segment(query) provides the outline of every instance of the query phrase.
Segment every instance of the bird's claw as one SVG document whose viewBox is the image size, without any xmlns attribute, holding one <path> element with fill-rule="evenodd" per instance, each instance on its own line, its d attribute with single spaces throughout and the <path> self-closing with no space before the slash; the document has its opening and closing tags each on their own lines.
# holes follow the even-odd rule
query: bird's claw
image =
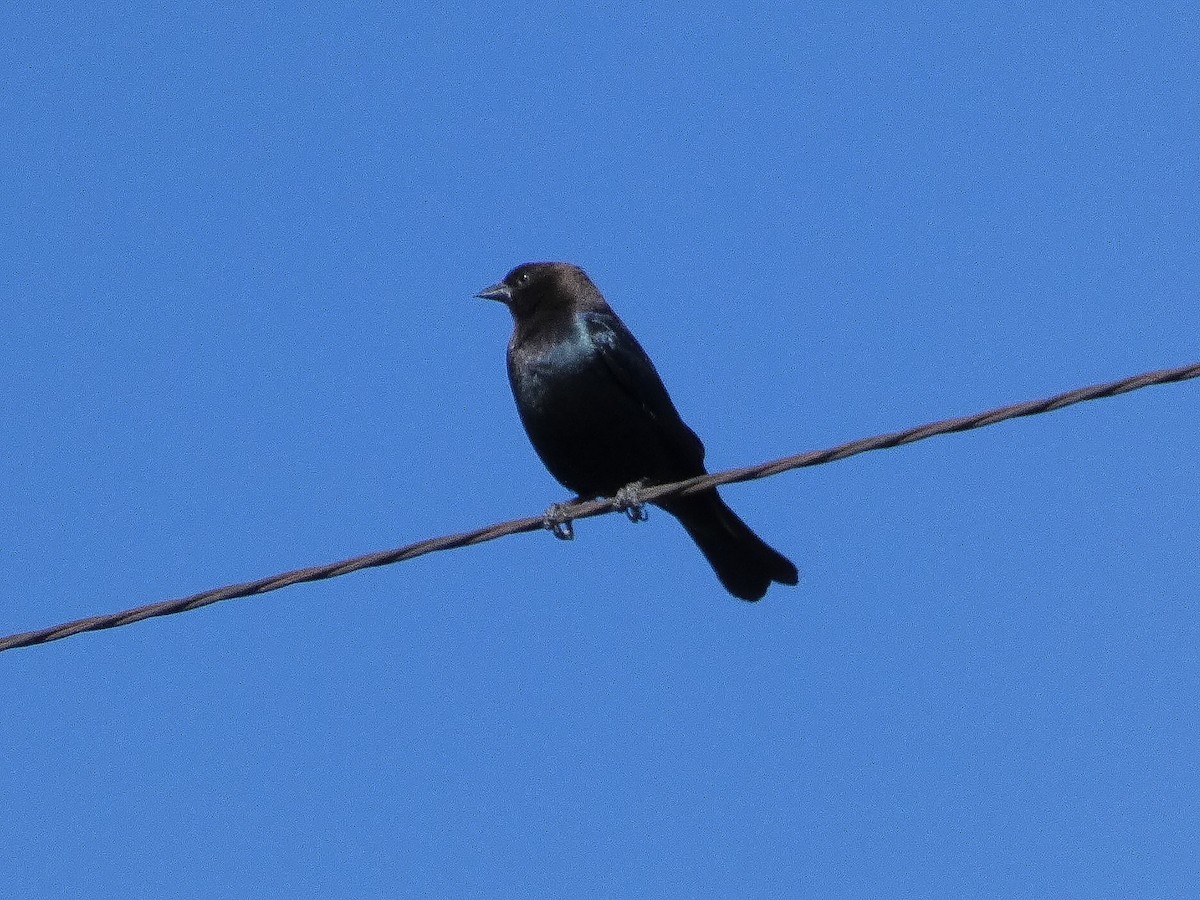
<svg viewBox="0 0 1200 900">
<path fill-rule="evenodd" d="M 645 509 L 645 505 L 640 496 L 641 489 L 645 484 L 645 480 L 641 480 L 622 487 L 614 497 L 614 508 L 625 513 L 628 519 L 635 524 L 647 520 L 648 516 Z"/>
<path fill-rule="evenodd" d="M 557 538 L 561 540 L 574 540 L 573 522 L 566 514 L 566 509 L 570 504 L 556 504 L 551 505 L 546 511 L 543 518 L 543 527 L 548 530 Z"/>
</svg>

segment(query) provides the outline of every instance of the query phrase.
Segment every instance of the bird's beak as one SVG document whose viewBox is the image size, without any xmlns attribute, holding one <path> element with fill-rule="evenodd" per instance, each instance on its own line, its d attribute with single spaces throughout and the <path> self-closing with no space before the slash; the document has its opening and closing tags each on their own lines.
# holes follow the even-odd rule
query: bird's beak
<svg viewBox="0 0 1200 900">
<path fill-rule="evenodd" d="M 474 295 L 479 298 L 498 301 L 506 304 L 510 302 L 512 298 L 512 293 L 509 286 L 502 282 L 485 289 Z"/>
</svg>

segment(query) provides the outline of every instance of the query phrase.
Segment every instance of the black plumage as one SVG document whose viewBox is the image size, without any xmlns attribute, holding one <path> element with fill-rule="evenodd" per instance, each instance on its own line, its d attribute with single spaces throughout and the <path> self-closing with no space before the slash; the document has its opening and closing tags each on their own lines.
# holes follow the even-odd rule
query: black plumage
<svg viewBox="0 0 1200 900">
<path fill-rule="evenodd" d="M 552 476 L 582 498 L 609 496 L 636 482 L 665 483 L 705 474 L 703 443 L 681 419 L 651 360 L 581 267 L 563 263 L 527 263 L 514 269 L 499 283 L 476 295 L 502 302 L 512 311 L 515 327 L 508 349 L 508 374 L 520 417 L 535 449 Z M 655 503 L 680 520 L 730 593 L 745 600 L 759 600 L 772 582 L 793 585 L 799 580 L 795 565 L 761 540 L 722 500 L 715 489 L 686 497 L 673 497 Z"/>
</svg>

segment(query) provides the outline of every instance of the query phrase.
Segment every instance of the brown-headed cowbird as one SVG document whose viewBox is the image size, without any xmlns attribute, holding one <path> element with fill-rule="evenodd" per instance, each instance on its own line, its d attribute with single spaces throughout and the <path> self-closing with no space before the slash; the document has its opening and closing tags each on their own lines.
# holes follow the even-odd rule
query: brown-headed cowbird
<svg viewBox="0 0 1200 900">
<path fill-rule="evenodd" d="M 515 325 L 507 356 L 509 378 L 521 420 L 535 449 L 552 476 L 581 498 L 608 497 L 637 485 L 677 481 L 705 474 L 703 443 L 681 419 L 649 357 L 582 269 L 572 264 L 547 262 L 522 264 L 477 296 L 502 302 L 511 310 Z M 712 490 L 655 502 L 678 519 L 708 560 L 723 585 L 732 595 L 747 600 L 759 600 L 772 582 L 795 585 L 799 579 L 795 565 L 761 540 Z"/>
</svg>

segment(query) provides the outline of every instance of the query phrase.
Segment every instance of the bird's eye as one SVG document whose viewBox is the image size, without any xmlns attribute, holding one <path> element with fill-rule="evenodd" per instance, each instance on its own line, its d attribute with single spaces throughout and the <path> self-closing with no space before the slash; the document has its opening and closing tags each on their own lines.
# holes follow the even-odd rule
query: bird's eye
<svg viewBox="0 0 1200 900">
<path fill-rule="evenodd" d="M 518 274 L 516 278 L 516 282 L 518 286 L 523 286 L 527 285 L 530 279 L 530 275 L 528 271 L 525 271 Z"/>
</svg>

